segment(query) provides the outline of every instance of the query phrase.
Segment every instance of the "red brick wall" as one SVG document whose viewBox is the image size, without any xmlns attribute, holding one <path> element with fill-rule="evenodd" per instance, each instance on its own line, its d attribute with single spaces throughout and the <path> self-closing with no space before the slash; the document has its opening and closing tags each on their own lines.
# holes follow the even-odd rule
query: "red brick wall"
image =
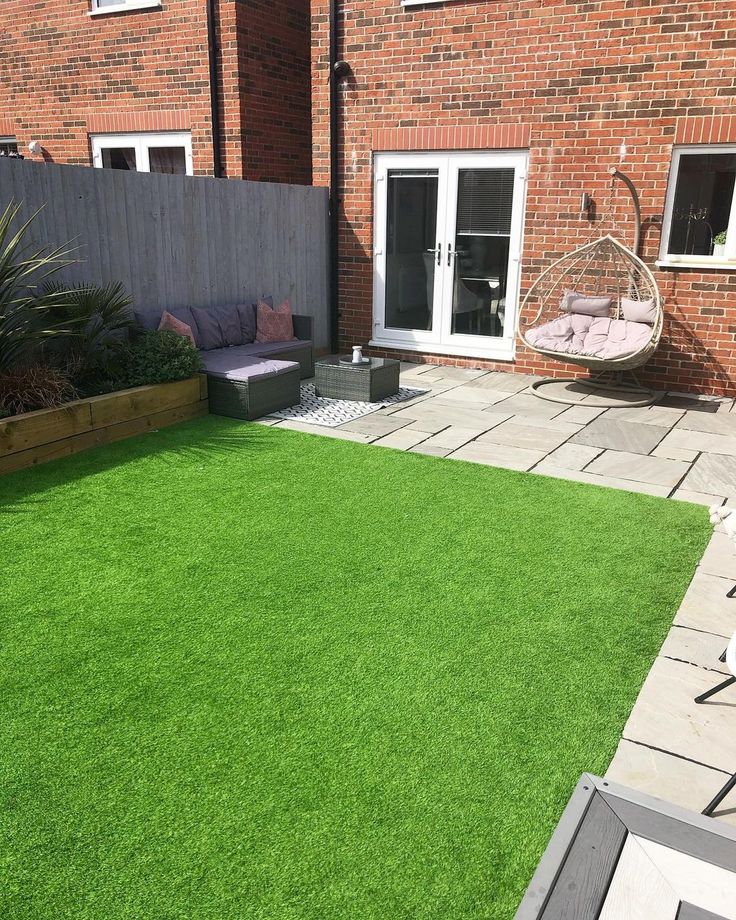
<svg viewBox="0 0 736 920">
<path fill-rule="evenodd" d="M 591 226 L 580 215 L 580 193 L 590 192 L 601 208 L 608 196 L 608 166 L 619 165 L 618 149 L 625 140 L 629 152 L 621 166 L 639 188 L 645 225 L 642 253 L 652 268 L 659 251 L 660 232 L 652 217 L 662 215 L 673 142 L 736 141 L 736 120 L 722 119 L 731 112 L 736 91 L 736 27 L 733 4 L 718 2 L 667 3 L 645 0 L 451 2 L 403 8 L 397 0 L 342 1 L 340 55 L 350 62 L 354 77 L 343 91 L 341 269 L 341 344 L 369 340 L 372 326 L 372 152 L 380 150 L 518 146 L 514 132 L 527 131 L 530 155 L 524 234 L 522 289 L 551 261 L 591 236 Z M 644 375 L 651 383 L 672 389 L 718 393 L 733 391 L 736 383 L 736 273 L 714 270 L 654 270 L 666 300 L 667 318 L 663 345 Z M 312 0 L 315 182 L 329 182 L 328 88 L 327 84 L 328 2 Z M 520 346 L 512 369 L 554 374 L 575 372 L 575 368 L 549 363 Z M 619 186 L 616 211 L 625 241 L 633 241 L 629 199 Z M 481 365 L 485 362 L 424 354 L 419 360 Z M 507 361 L 485 366 L 509 369 Z"/>
<path fill-rule="evenodd" d="M 90 132 L 191 129 L 195 173 L 212 175 L 213 161 L 205 0 L 162 0 L 162 7 L 89 17 L 90 0 L 2 0 L 0 7 L 0 133 L 15 134 L 24 148 L 34 138 L 42 142 L 47 160 L 85 165 L 90 163 Z M 223 158 L 227 176 L 293 182 L 310 181 L 307 0 L 279 0 L 280 15 L 267 19 L 258 0 L 220 0 L 218 7 L 221 59 Z M 264 46 L 269 48 L 274 68 L 288 69 L 274 96 L 251 62 L 261 59 Z M 295 99 L 293 117 L 302 143 L 287 143 L 283 127 L 290 114 L 283 99 Z M 273 34 L 285 36 L 281 45 L 274 45 Z M 256 48 L 241 45 L 241 41 L 257 41 Z M 249 24 L 251 20 L 260 22 L 257 32 Z"/>
</svg>

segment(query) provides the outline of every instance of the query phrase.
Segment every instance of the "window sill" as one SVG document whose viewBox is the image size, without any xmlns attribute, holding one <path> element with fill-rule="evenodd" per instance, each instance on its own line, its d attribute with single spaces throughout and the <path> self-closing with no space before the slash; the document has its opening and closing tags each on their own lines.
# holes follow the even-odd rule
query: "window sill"
<svg viewBox="0 0 736 920">
<path fill-rule="evenodd" d="M 736 271 L 736 261 L 711 260 L 693 261 L 684 262 L 665 260 L 656 260 L 655 265 L 659 268 L 669 270 L 689 270 L 694 269 L 699 270 L 722 271 Z"/>
<path fill-rule="evenodd" d="M 88 12 L 88 16 L 95 17 L 148 9 L 160 9 L 162 5 L 161 0 L 134 0 L 134 2 L 130 2 L 93 9 Z"/>
</svg>

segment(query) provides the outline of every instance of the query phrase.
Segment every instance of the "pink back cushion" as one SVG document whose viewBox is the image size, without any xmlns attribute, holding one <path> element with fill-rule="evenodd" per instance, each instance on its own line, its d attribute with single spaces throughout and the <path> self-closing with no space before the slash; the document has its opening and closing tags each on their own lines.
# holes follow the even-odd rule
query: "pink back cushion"
<svg viewBox="0 0 736 920">
<path fill-rule="evenodd" d="M 196 345 L 193 333 L 190 326 L 177 318 L 167 311 L 163 311 L 161 321 L 158 327 L 159 330 L 169 330 L 189 339 L 193 345 Z"/>
<path fill-rule="evenodd" d="M 256 342 L 261 343 L 290 341 L 295 339 L 294 333 L 291 307 L 288 298 L 277 307 L 273 309 L 263 301 L 259 301 L 257 305 L 257 323 Z"/>
</svg>

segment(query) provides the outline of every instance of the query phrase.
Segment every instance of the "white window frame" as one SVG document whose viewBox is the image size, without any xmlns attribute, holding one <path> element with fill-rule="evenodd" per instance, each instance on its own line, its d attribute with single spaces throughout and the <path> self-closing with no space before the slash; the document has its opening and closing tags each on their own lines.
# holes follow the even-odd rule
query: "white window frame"
<svg viewBox="0 0 736 920">
<path fill-rule="evenodd" d="M 656 264 L 660 267 L 669 268 L 716 268 L 726 270 L 736 270 L 736 186 L 733 195 L 727 231 L 726 249 L 723 256 L 710 255 L 670 254 L 668 250 L 677 182 L 679 174 L 680 159 L 683 155 L 728 153 L 736 155 L 736 144 L 701 145 L 684 145 L 673 148 L 663 219 L 659 259 Z"/>
<path fill-rule="evenodd" d="M 119 0 L 114 4 L 100 6 L 100 0 L 91 0 L 91 8 L 89 12 L 89 16 L 95 16 L 139 10 L 161 7 L 161 0 Z"/>
<path fill-rule="evenodd" d="M 7 145 L 14 144 L 18 153 L 20 153 L 20 148 L 17 136 L 13 135 L 4 135 L 0 137 L 0 145 L 7 144 Z"/>
<path fill-rule="evenodd" d="M 103 168 L 102 153 L 103 149 L 118 148 L 134 148 L 136 153 L 137 172 L 150 172 L 149 147 L 183 147 L 185 151 L 186 175 L 193 175 L 191 132 L 187 131 L 163 133 L 153 132 L 114 134 L 98 134 L 90 136 L 92 151 L 93 165 L 97 168 Z"/>
</svg>

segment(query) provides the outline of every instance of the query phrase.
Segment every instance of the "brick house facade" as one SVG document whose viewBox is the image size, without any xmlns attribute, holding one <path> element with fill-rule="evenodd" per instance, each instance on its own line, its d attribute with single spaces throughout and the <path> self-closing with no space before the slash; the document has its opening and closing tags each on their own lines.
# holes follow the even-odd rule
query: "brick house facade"
<svg viewBox="0 0 736 920">
<path fill-rule="evenodd" d="M 715 2 L 668 3 L 644 0 L 447 2 L 402 5 L 401 0 L 345 0 L 339 4 L 339 53 L 352 70 L 340 91 L 340 346 L 376 339 L 375 292 L 374 261 L 382 257 L 381 194 L 380 156 L 392 153 L 401 168 L 435 162 L 400 158 L 414 152 L 500 151 L 527 156 L 518 290 L 522 293 L 545 265 L 610 226 L 599 221 L 609 196 L 609 166 L 618 166 L 633 180 L 641 196 L 643 221 L 642 256 L 653 271 L 665 299 L 666 317 L 662 344 L 642 376 L 648 384 L 672 390 L 733 394 L 736 373 L 736 261 L 714 263 L 711 250 L 724 221 L 690 208 L 685 218 L 673 204 L 672 223 L 686 221 L 691 253 L 666 266 L 660 247 L 674 152 L 692 153 L 701 170 L 725 169 L 726 194 L 733 196 L 733 163 L 728 145 L 736 145 L 736 29 L 732 5 Z M 329 183 L 328 1 L 312 0 L 314 182 Z M 460 349 L 429 344 L 418 347 L 376 345 L 371 352 L 406 359 L 559 375 L 577 372 L 574 367 L 546 360 L 517 343 L 513 360 L 483 359 L 482 346 L 465 356 Z M 632 203 L 620 185 L 612 202 L 619 236 L 630 245 L 633 239 Z M 593 197 L 600 217 L 591 223 L 580 210 L 584 191 Z M 717 168 L 706 165 L 697 152 L 723 154 Z M 736 222 L 728 233 L 731 254 L 736 243 Z"/>
<path fill-rule="evenodd" d="M 48 161 L 89 166 L 91 159 L 90 136 L 147 132 L 191 132 L 191 156 L 194 174 L 213 175 L 213 151 L 206 0 L 120 0 L 119 7 L 104 8 L 110 1 L 84 0 L 5 0 L 0 6 L 0 137 L 16 138 L 21 152 L 28 157 L 27 143 L 38 140 Z M 307 0 L 218 0 L 216 7 L 222 164 L 224 176 L 239 178 L 308 184 L 311 180 L 311 107 L 309 85 L 309 8 Z"/>
</svg>

